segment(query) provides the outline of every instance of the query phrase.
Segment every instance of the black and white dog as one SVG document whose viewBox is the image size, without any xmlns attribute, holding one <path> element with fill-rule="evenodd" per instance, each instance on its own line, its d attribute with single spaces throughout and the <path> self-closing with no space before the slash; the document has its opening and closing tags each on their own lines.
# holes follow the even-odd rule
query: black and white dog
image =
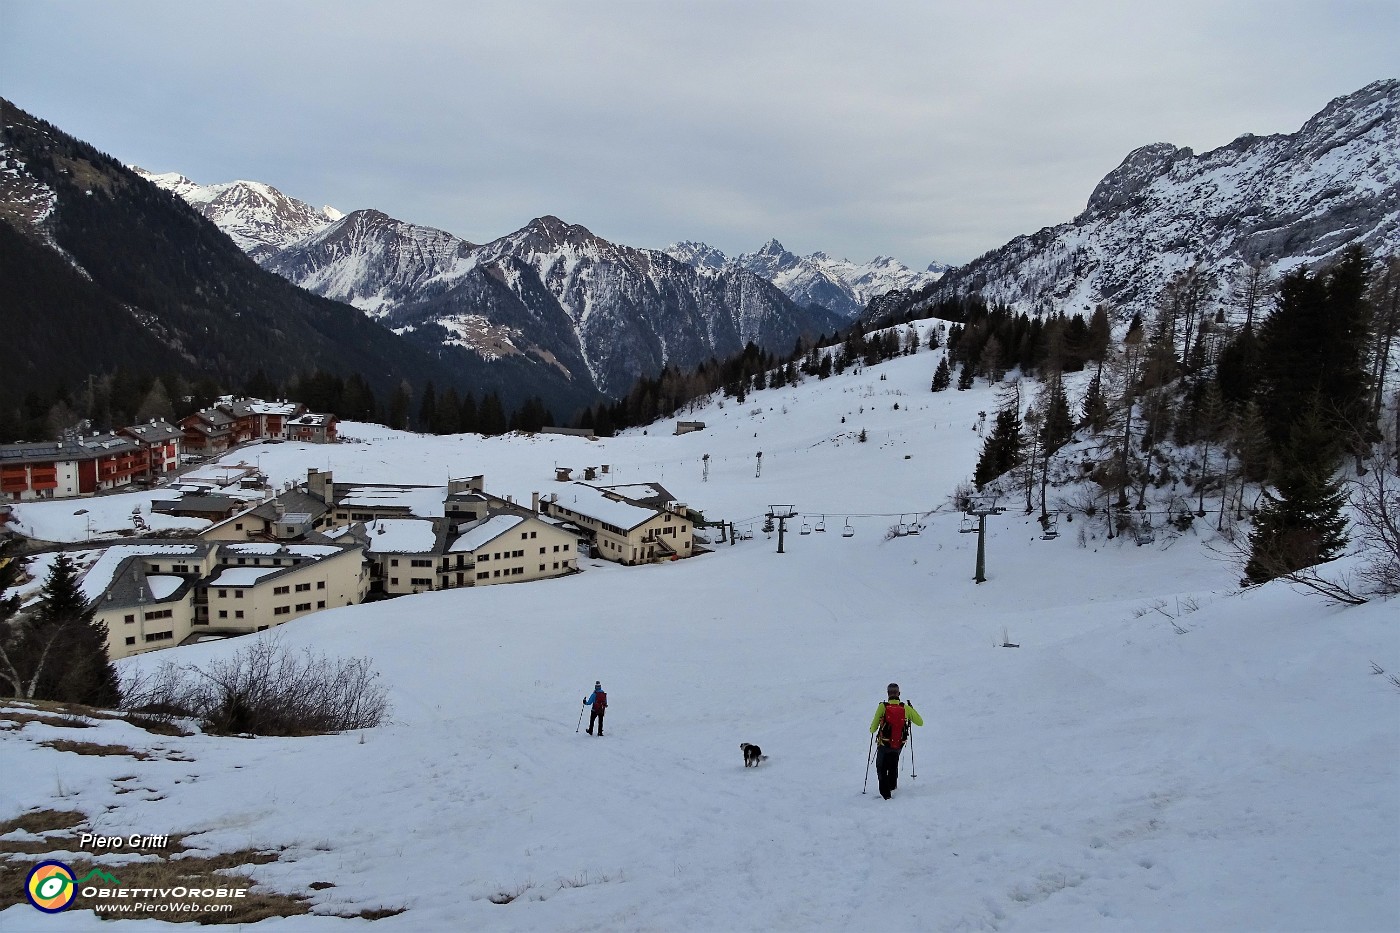
<svg viewBox="0 0 1400 933">
<path fill-rule="evenodd" d="M 746 768 L 751 767 L 756 767 L 762 761 L 767 760 L 767 756 L 763 754 L 760 747 L 753 744 L 740 742 L 739 745 L 744 756 L 744 765 Z"/>
</svg>

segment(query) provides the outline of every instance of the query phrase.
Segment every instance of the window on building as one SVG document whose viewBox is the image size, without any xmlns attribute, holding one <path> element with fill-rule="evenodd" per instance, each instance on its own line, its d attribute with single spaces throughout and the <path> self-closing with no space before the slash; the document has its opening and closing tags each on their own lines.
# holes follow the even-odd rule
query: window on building
<svg viewBox="0 0 1400 933">
<path fill-rule="evenodd" d="M 391 559 L 390 564 L 392 566 L 396 567 L 400 564 L 399 563 L 398 559 Z"/>
<path fill-rule="evenodd" d="M 310 583 L 303 583 L 301 584 L 296 584 L 295 588 L 296 592 L 301 592 L 308 591 L 312 588 Z"/>
<path fill-rule="evenodd" d="M 274 587 L 274 595 L 284 595 L 290 592 L 290 587 L 286 585 L 281 586 Z"/>
<path fill-rule="evenodd" d="M 147 643 L 163 640 L 168 640 L 174 637 L 172 631 L 149 633 L 145 634 L 144 639 Z"/>
<path fill-rule="evenodd" d="M 501 570 L 495 570 L 491 573 L 493 573 L 493 577 L 498 578 L 499 578 L 501 574 Z"/>
<path fill-rule="evenodd" d="M 411 561 L 411 567 L 432 567 L 432 561 L 428 559 L 415 559 Z"/>
<path fill-rule="evenodd" d="M 316 589 L 320 590 L 324 590 L 326 587 L 326 583 L 323 579 L 322 581 L 317 581 L 316 585 Z"/>
<path fill-rule="evenodd" d="M 483 579 L 487 579 L 491 576 L 489 571 L 482 571 L 477 573 L 476 579 L 480 580 Z"/>
<path fill-rule="evenodd" d="M 529 534 L 529 538 L 533 539 L 537 537 L 537 532 L 533 531 L 532 530 Z"/>
<path fill-rule="evenodd" d="M 240 589 L 234 591 L 234 595 L 236 599 L 240 599 L 244 598 L 244 591 Z"/>
<path fill-rule="evenodd" d="M 124 623 L 135 623 L 135 614 L 128 614 L 124 616 Z"/>
<path fill-rule="evenodd" d="M 326 602 L 323 600 L 317 602 L 317 608 L 318 610 L 326 608 Z"/>
<path fill-rule="evenodd" d="M 511 575 L 521 575 L 525 572 L 523 567 L 516 567 L 511 569 Z"/>
<path fill-rule="evenodd" d="M 244 527 L 242 523 L 236 523 L 235 526 L 235 530 L 243 530 L 243 526 Z"/>
<path fill-rule="evenodd" d="M 240 619 L 244 618 L 244 610 L 235 610 L 234 615 L 235 619 Z"/>
<path fill-rule="evenodd" d="M 246 559 L 241 557 L 237 559 L 237 564 L 241 566 L 246 564 Z"/>
<path fill-rule="evenodd" d="M 125 638 L 125 645 L 133 645 L 137 642 L 135 636 L 130 636 Z"/>
<path fill-rule="evenodd" d="M 274 608 L 274 615 L 283 615 L 290 614 L 291 610 L 289 606 L 279 606 Z"/>
<path fill-rule="evenodd" d="M 543 572 L 547 570 L 547 566 L 544 562 L 539 565 L 539 571 Z"/>
<path fill-rule="evenodd" d="M 548 551 L 546 547 L 541 547 L 539 551 L 540 554 L 544 554 Z"/>
<path fill-rule="evenodd" d="M 222 619 L 226 619 L 228 616 L 228 610 L 218 610 L 218 618 Z"/>
<path fill-rule="evenodd" d="M 309 611 L 311 608 L 311 602 L 307 602 L 303 603 L 296 604 L 295 609 L 298 612 Z"/>
<path fill-rule="evenodd" d="M 433 578 L 411 578 L 411 585 L 418 586 L 431 586 L 433 582 Z"/>
</svg>

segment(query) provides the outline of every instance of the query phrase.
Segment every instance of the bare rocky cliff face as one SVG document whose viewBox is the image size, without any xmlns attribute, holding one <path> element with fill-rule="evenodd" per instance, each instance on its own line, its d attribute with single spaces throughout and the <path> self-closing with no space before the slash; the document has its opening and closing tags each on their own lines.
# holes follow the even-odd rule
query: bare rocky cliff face
<svg viewBox="0 0 1400 933">
<path fill-rule="evenodd" d="M 933 285 L 886 295 L 866 308 L 865 319 L 922 312 L 941 300 L 972 293 L 1030 314 L 1083 312 L 1106 302 L 1121 316 L 1150 311 L 1165 284 L 1180 271 L 1196 266 L 1222 305 L 1229 305 L 1236 285 L 1251 265 L 1262 262 L 1276 275 L 1302 264 L 1324 264 L 1353 243 L 1378 256 L 1400 251 L 1400 81 L 1389 78 L 1332 101 L 1295 133 L 1262 137 L 1245 134 L 1224 147 L 1200 155 L 1164 142 L 1135 149 L 1095 187 L 1083 212 L 1071 221 L 1018 238 L 950 272 Z"/>
</svg>

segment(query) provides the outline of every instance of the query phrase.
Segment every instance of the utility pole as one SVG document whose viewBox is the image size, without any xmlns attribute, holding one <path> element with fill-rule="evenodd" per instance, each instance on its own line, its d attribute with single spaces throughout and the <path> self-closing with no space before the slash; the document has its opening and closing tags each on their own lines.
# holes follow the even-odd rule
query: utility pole
<svg viewBox="0 0 1400 933">
<path fill-rule="evenodd" d="M 761 469 L 763 452 L 759 451 L 756 455 L 756 478 L 761 477 Z"/>
<path fill-rule="evenodd" d="M 770 522 L 776 520 L 778 524 L 778 539 L 777 554 L 785 553 L 784 546 L 785 520 L 798 516 L 793 506 L 789 504 L 781 505 L 771 505 L 766 517 Z"/>
<path fill-rule="evenodd" d="M 702 482 L 708 482 L 710 461 L 710 456 L 707 452 L 702 458 L 703 463 Z"/>
<path fill-rule="evenodd" d="M 978 517 L 978 538 L 974 581 L 978 584 L 986 582 L 985 571 L 985 520 L 988 515 L 1000 514 L 1006 511 L 1003 507 L 996 506 L 996 497 L 979 497 L 969 501 L 967 513 Z"/>
</svg>

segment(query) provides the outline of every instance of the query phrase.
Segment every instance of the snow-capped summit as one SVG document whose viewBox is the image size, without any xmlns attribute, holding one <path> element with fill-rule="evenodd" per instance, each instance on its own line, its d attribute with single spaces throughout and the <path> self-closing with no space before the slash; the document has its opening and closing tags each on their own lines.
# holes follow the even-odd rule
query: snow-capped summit
<svg viewBox="0 0 1400 933">
<path fill-rule="evenodd" d="M 872 298 L 895 289 L 914 289 L 936 280 L 948 267 L 932 262 L 925 272 L 914 271 L 891 257 L 877 257 L 869 262 L 859 264 L 818 251 L 803 257 L 790 252 L 774 237 L 757 250 L 731 259 L 720 251 L 703 243 L 687 241 L 666 248 L 667 255 L 703 270 L 742 269 L 770 281 L 801 307 L 823 307 L 847 320 L 858 316 Z"/>
<path fill-rule="evenodd" d="M 255 259 L 260 260 L 290 244 L 323 229 L 342 216 L 340 212 L 329 207 L 318 210 L 305 202 L 289 197 L 266 183 L 243 180 L 203 186 L 178 173 L 152 173 L 135 166 L 130 166 L 138 175 L 185 200 L 217 225 L 241 248 Z"/>
</svg>

